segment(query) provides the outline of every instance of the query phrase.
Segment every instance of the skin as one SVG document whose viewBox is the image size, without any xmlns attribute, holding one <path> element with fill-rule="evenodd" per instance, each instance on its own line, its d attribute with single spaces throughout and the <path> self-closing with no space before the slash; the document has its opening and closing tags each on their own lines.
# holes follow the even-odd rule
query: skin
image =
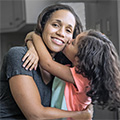
<svg viewBox="0 0 120 120">
<path fill-rule="evenodd" d="M 87 111 L 79 112 L 71 112 L 58 109 L 49 107 L 46 107 L 42 106 L 41 102 L 41 98 L 37 87 L 35 83 L 35 82 L 31 76 L 23 75 L 17 75 L 11 78 L 10 78 L 9 82 L 11 91 L 14 98 L 17 104 L 25 116 L 27 120 L 44 120 L 53 119 L 64 118 L 71 117 L 75 119 L 91 119 L 91 115 L 89 109 L 85 110 Z M 60 36 L 62 32 L 62 30 L 65 30 L 66 32 L 66 24 L 61 24 L 60 29 L 58 29 L 58 31 L 53 34 L 49 34 L 48 36 L 51 43 L 50 45 L 52 45 L 54 49 L 53 50 L 53 57 L 55 54 L 55 52 L 57 52 L 63 49 L 65 46 L 65 44 L 64 44 L 58 45 L 58 43 L 54 42 L 53 41 L 51 38 L 52 35 L 57 35 L 57 37 L 62 38 L 66 41 L 64 42 L 66 43 L 68 39 L 69 39 L 73 36 L 71 35 L 70 35 L 71 37 L 64 37 L 67 35 Z M 66 13 L 66 10 L 61 10 L 61 14 L 67 16 L 65 13 Z M 67 23 L 71 24 L 68 21 L 64 20 L 65 21 L 60 23 Z M 42 72 L 42 77 L 46 75 L 46 73 L 44 72 Z M 57 13 L 56 11 L 52 17 L 50 18 L 53 18 L 56 12 L 57 15 Z M 51 74 L 48 74 L 48 78 L 49 76 Z M 45 38 L 44 33 L 43 36 Z M 47 82 L 49 82 L 50 78 Z M 50 48 L 50 46 L 47 47 Z M 45 43 L 45 39 L 44 40 Z M 43 80 L 45 80 L 44 78 Z M 74 27 L 74 24 L 73 25 Z M 56 50 L 57 48 L 57 51 Z M 50 56 L 51 58 L 51 55 Z"/>
</svg>

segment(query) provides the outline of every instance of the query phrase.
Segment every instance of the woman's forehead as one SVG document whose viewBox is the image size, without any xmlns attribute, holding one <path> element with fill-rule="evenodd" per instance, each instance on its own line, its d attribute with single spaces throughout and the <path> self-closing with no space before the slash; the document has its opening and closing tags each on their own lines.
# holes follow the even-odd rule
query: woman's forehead
<svg viewBox="0 0 120 120">
<path fill-rule="evenodd" d="M 63 10 L 58 10 L 52 13 L 51 18 L 50 16 L 50 20 L 56 20 L 61 22 L 62 23 L 66 23 L 70 26 L 75 27 L 76 22 L 75 19 L 74 15 L 69 11 L 67 10 L 61 9 Z"/>
</svg>

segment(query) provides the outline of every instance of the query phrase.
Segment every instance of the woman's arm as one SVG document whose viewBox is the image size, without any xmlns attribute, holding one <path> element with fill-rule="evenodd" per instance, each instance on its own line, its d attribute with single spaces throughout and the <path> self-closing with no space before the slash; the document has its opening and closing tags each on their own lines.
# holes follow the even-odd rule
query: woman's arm
<svg viewBox="0 0 120 120">
<path fill-rule="evenodd" d="M 58 77 L 63 80 L 73 83 L 74 83 L 74 80 L 69 67 L 61 64 L 57 62 L 54 61 L 48 51 L 41 38 L 41 37 L 34 33 L 33 35 L 32 33 L 33 42 L 35 46 L 36 50 L 38 53 L 41 67 L 52 74 L 53 75 Z"/>
<path fill-rule="evenodd" d="M 41 101 L 40 95 L 38 91 L 38 89 L 32 77 L 24 75 L 17 75 L 9 79 L 10 87 L 11 91 L 14 98 L 17 104 L 27 119 L 28 120 L 44 120 L 53 119 L 64 118 L 71 117 L 75 119 L 76 120 L 83 119 L 87 120 L 91 119 L 92 115 L 90 111 L 88 110 L 80 112 L 78 112 L 66 111 L 54 108 L 48 107 L 46 107 L 42 106 Z"/>
</svg>

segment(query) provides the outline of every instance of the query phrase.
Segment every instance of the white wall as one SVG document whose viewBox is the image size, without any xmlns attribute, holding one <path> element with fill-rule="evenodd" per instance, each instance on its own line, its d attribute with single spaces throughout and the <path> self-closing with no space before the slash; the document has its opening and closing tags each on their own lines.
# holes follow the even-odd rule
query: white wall
<svg viewBox="0 0 120 120">
<path fill-rule="evenodd" d="M 76 14 L 77 14 L 80 19 L 82 23 L 84 31 L 86 28 L 86 24 L 85 11 L 85 4 L 81 2 L 68 2 L 64 3 L 66 2 L 62 2 L 60 3 L 65 4 L 71 6 L 74 10 Z"/>
<path fill-rule="evenodd" d="M 28 24 L 32 24 L 36 23 L 38 15 L 40 14 L 43 9 L 47 6 L 55 3 L 54 0 L 25 0 L 26 18 L 26 23 Z M 69 5 L 70 6 L 74 9 L 76 13 L 79 17 L 83 25 L 84 30 L 86 28 L 85 13 L 85 7 L 84 3 L 78 2 L 73 3 L 75 2 L 60 2 L 60 3 Z M 59 4 L 59 1 L 55 0 L 57 4 L 58 2 Z"/>
<path fill-rule="evenodd" d="M 26 23 L 28 24 L 32 24 L 36 23 L 37 19 L 38 16 L 45 7 L 51 4 L 53 4 L 53 1 L 41 0 L 25 0 L 25 4 L 26 14 Z"/>
</svg>

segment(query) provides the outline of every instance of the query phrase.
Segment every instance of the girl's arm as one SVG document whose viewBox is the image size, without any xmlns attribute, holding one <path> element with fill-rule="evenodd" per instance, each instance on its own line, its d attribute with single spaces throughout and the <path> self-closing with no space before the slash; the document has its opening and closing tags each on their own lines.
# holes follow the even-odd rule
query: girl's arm
<svg viewBox="0 0 120 120">
<path fill-rule="evenodd" d="M 74 80 L 69 67 L 61 64 L 54 61 L 48 51 L 41 38 L 41 37 L 34 33 L 33 35 L 32 33 L 33 42 L 35 46 L 36 50 L 38 53 L 41 67 L 55 76 L 59 77 L 61 79 L 69 82 L 74 83 Z"/>
</svg>

